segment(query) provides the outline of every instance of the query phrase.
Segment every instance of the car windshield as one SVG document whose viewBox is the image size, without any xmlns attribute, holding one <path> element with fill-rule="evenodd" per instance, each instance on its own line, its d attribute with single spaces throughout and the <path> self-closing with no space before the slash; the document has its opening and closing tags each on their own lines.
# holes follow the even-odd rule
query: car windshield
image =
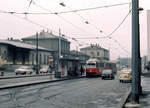
<svg viewBox="0 0 150 108">
<path fill-rule="evenodd" d="M 103 69 L 102 74 L 111 74 L 112 72 L 112 70 L 104 70 Z"/>
<path fill-rule="evenodd" d="M 127 70 L 122 70 L 121 73 L 124 74 L 130 74 L 131 72 L 131 70 L 125 69 Z"/>
</svg>

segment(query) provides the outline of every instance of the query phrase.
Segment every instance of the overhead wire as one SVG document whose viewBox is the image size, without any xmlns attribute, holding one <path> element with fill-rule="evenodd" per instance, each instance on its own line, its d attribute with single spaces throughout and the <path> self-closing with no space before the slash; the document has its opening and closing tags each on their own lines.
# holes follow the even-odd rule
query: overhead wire
<svg viewBox="0 0 150 108">
<path fill-rule="evenodd" d="M 112 36 L 112 34 L 114 34 L 121 26 L 125 21 L 130 14 L 132 10 L 132 8 L 123 19 L 119 25 L 109 34 L 105 37 L 109 37 L 108 38 Z"/>
<path fill-rule="evenodd" d="M 110 38 L 116 43 L 117 43 L 120 48 L 128 54 L 130 54 L 129 51 L 126 50 L 116 39 Z"/>
<path fill-rule="evenodd" d="M 71 22 L 62 17 L 63 16 L 58 15 L 58 13 L 56 14 L 55 12 L 55 16 L 56 15 L 60 18 L 74 27 L 78 29 L 83 32 L 83 31 L 89 34 L 89 33 L 85 30 L 77 26 Z M 109 37 L 118 30 L 123 23 L 126 19 L 130 13 L 131 11 L 130 9 L 130 11 L 125 17 L 119 25 L 110 33 L 106 36 L 106 38 Z M 43 7 L 39 5 L 32 0 L 31 0 L 27 0 L 30 1 L 31 4 L 31 1 L 32 1 L 32 5 L 33 4 L 42 9 L 43 10 L 50 12 L 52 12 L 50 10 Z M 26 15 L 30 13 L 26 12 L 20 13 L 15 12 L 11 12 L 1 11 L 1 13 L 5 13 L 18 14 L 25 14 Z M 103 6 L 101 7 L 106 7 L 115 6 L 128 4 L 130 3 L 122 3 L 121 4 L 117 4 L 111 5 Z M 76 13 L 76 11 L 72 11 L 74 12 L 83 19 L 85 20 L 87 19 L 84 19 L 81 15 Z M 96 26 L 94 27 L 97 29 L 98 29 Z M 96 9 L 99 7 L 94 8 Z M 90 35 L 94 35 L 92 34 L 90 34 Z M 102 32 L 104 31 L 99 31 Z M 95 38 L 97 38 L 96 36 Z"/>
<path fill-rule="evenodd" d="M 85 18 L 80 14 L 76 12 L 72 12 L 81 18 L 84 22 L 85 24 L 93 26 L 95 29 L 101 33 L 103 33 L 99 31 L 103 31 L 101 30 L 97 27 L 95 26 L 97 25 L 95 25 L 90 22 L 88 22 L 90 21 Z M 66 7 L 72 11 L 74 10 L 69 6 L 63 3 L 65 2 L 61 1 L 59 4 L 64 7 Z"/>
<path fill-rule="evenodd" d="M 121 23 L 119 23 L 119 25 L 110 33 L 107 36 L 104 36 L 104 37 L 98 37 L 97 36 L 92 38 L 98 39 L 97 38 L 108 38 L 111 37 L 121 26 L 123 24 L 131 12 L 132 10 L 131 10 L 127 13 L 127 15 L 123 18 L 123 20 L 121 21 Z M 89 33 L 85 30 L 73 24 L 73 23 L 65 19 L 65 18 L 62 17 L 63 16 L 57 15 L 58 17 L 65 21 L 65 22 L 69 23 L 71 25 L 77 29 L 79 29 L 80 31 L 82 31 L 82 32 L 84 31 L 85 32 L 89 35 Z M 0 13 L 9 13 L 9 14 L 16 14 L 16 12 L 12 12 L 10 11 L 11 12 L 3 11 L 3 10 L 0 10 Z M 43 8 L 40 6 L 40 8 L 44 9 L 45 11 L 50 11 L 45 8 Z M 24 13 L 26 16 L 28 13 Z M 39 5 L 36 4 L 38 7 Z M 93 34 L 90 34 L 90 35 L 93 35 Z M 88 40 L 89 38 L 87 38 Z M 86 39 L 86 38 L 83 38 Z M 35 3 L 34 3 L 35 4 Z M 103 31 L 102 31 L 103 32 Z"/>
<path fill-rule="evenodd" d="M 106 38 L 112 39 L 113 38 L 109 36 L 113 36 L 111 35 L 116 32 L 121 26 L 127 18 L 128 17 L 132 10 L 133 9 L 129 10 L 129 11 L 126 16 L 125 16 L 121 22 L 109 35 L 102 37 L 93 37 L 79 38 L 74 38 L 77 39 L 93 39 Z M 118 44 L 120 48 L 126 52 L 128 55 L 129 53 L 123 46 L 122 48 L 121 44 L 116 40 L 113 41 Z"/>
<path fill-rule="evenodd" d="M 50 29 L 47 27 L 36 22 L 27 18 L 24 18 L 12 13 L 9 13 L 12 15 L 18 18 L 26 21 L 40 27 L 45 29 L 49 31 Z M 65 37 L 72 40 L 77 42 L 78 41 L 79 43 L 79 40 L 76 40 L 76 38 L 73 38 L 69 36 L 63 34 L 60 36 Z M 0 11 L 5 13 L 5 11 L 1 10 Z M 83 43 L 86 44 L 87 46 L 87 43 Z M 89 45 L 89 44 L 88 43 L 88 45 Z"/>
<path fill-rule="evenodd" d="M 104 7 L 109 7 L 121 5 L 130 4 L 128 3 L 123 3 L 121 4 L 110 5 L 108 6 L 109 5 L 105 6 L 92 8 L 83 9 L 77 10 L 73 10 L 59 13 L 59 12 L 52 13 L 52 11 L 51 14 L 54 14 L 58 16 L 57 14 L 65 13 L 74 12 L 88 10 L 96 9 Z M 131 10 L 130 11 L 123 20 L 118 26 L 115 30 L 105 37 L 102 38 L 110 38 L 111 35 L 118 30 L 128 16 L 130 14 Z M 20 18 L 25 20 L 36 25 L 41 27 L 44 28 L 48 29 L 48 28 L 31 20 L 20 17 Z M 0 10 L 1 12 L 0 13 L 4 13 L 17 14 L 23 14 L 27 15 L 28 14 L 32 14 L 30 13 L 26 12 L 22 13 L 12 12 L 8 12 Z M 37 6 L 44 10 L 51 12 L 49 11 L 51 10 L 45 9 L 47 8 L 44 8 L 36 3 L 32 0 L 32 3 Z M 74 40 L 72 37 L 73 40 L 77 41 L 75 37 Z M 96 39 L 101 37 L 95 37 Z M 65 22 L 68 20 L 62 19 L 66 21 Z M 73 24 L 71 23 L 70 23 L 71 25 Z M 31 13 L 33 14 L 35 13 Z M 51 13 L 47 13 L 49 14 Z M 19 17 L 18 15 L 17 17 Z M 67 23 L 69 23 L 68 21 Z M 84 39 L 86 39 L 85 37 Z"/>
<path fill-rule="evenodd" d="M 112 38 L 112 36 L 121 26 L 125 21 L 130 14 L 132 10 L 132 8 L 123 19 L 119 24 L 111 33 L 106 36 L 101 37 L 95 36 L 97 37 L 88 37 L 76 38 L 77 39 L 94 39 L 107 38 Z"/>
<path fill-rule="evenodd" d="M 15 14 L 64 14 L 64 13 L 72 13 L 72 12 L 87 11 L 87 10 L 95 10 L 95 9 L 99 9 L 99 8 L 109 8 L 110 7 L 120 6 L 120 5 L 127 5 L 127 4 L 130 4 L 130 2 L 127 3 L 113 4 L 113 5 L 104 5 L 104 6 L 99 6 L 99 7 L 85 8 L 85 9 L 77 9 L 77 10 L 71 10 L 71 11 L 63 11 L 63 12 L 47 12 L 47 13 L 44 13 L 44 12 L 14 12 Z M 44 10 L 50 11 L 48 9 L 44 8 L 42 6 L 38 5 L 37 3 L 32 0 L 32 4 L 36 5 L 38 7 Z M 31 0 L 28 0 L 28 1 L 31 1 Z M 31 5 L 31 4 L 30 4 Z M 13 11 L 12 12 L 13 12 Z"/>
<path fill-rule="evenodd" d="M 34 0 L 30 0 L 30 2 L 28 6 L 29 7 L 30 7 L 33 1 Z"/>
<path fill-rule="evenodd" d="M 34 21 L 27 18 L 24 18 L 17 15 L 14 15 L 14 16 L 27 21 L 28 22 L 38 26 L 47 30 L 51 30 L 49 28 Z"/>
<path fill-rule="evenodd" d="M 92 34 L 80 27 L 74 24 L 68 20 L 61 16 L 56 13 L 53 14 L 55 15 L 67 23 L 71 25 L 75 28 L 81 31 L 82 32 L 84 32 L 88 34 L 89 35 L 94 35 Z M 32 1 L 34 5 L 40 8 L 45 11 L 52 13 L 53 12 L 48 9 L 44 7 L 43 7 L 35 2 L 33 1 Z M 28 0 L 28 1 L 29 1 L 30 0 Z"/>
</svg>

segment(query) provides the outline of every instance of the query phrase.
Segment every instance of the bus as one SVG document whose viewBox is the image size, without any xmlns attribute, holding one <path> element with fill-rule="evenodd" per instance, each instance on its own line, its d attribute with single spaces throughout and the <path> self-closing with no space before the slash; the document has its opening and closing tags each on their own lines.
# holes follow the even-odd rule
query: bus
<svg viewBox="0 0 150 108">
<path fill-rule="evenodd" d="M 103 70 L 108 69 L 112 70 L 115 75 L 117 72 L 116 63 L 110 62 L 112 61 L 101 60 L 93 59 L 89 59 L 86 64 L 86 75 L 87 77 L 92 76 L 96 76 L 94 77 L 99 76 L 101 76 L 101 74 Z"/>
</svg>

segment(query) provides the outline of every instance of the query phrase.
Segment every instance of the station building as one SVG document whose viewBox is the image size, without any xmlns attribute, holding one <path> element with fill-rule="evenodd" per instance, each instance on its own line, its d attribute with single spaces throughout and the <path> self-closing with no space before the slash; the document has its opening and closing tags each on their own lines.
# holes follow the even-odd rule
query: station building
<svg viewBox="0 0 150 108">
<path fill-rule="evenodd" d="M 21 65 L 34 65 L 32 66 L 36 65 L 36 59 L 37 49 L 35 45 L 25 43 L 21 41 L 16 41 L 11 38 L 11 40 L 0 40 L 0 55 L 2 59 L 6 61 L 8 71 L 9 70 L 11 70 L 16 68 Z M 48 65 L 49 63 L 48 58 L 51 56 L 53 56 L 54 52 L 53 50 L 44 48 L 39 46 L 38 49 L 38 62 L 39 62 L 38 64 L 44 65 Z"/>
</svg>

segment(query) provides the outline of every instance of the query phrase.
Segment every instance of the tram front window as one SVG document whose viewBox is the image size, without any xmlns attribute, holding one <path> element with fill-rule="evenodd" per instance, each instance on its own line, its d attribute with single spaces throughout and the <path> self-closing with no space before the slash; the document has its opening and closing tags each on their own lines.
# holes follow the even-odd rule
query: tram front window
<svg viewBox="0 0 150 108">
<path fill-rule="evenodd" d="M 88 63 L 87 66 L 87 68 L 96 68 L 96 64 L 94 63 Z"/>
</svg>

